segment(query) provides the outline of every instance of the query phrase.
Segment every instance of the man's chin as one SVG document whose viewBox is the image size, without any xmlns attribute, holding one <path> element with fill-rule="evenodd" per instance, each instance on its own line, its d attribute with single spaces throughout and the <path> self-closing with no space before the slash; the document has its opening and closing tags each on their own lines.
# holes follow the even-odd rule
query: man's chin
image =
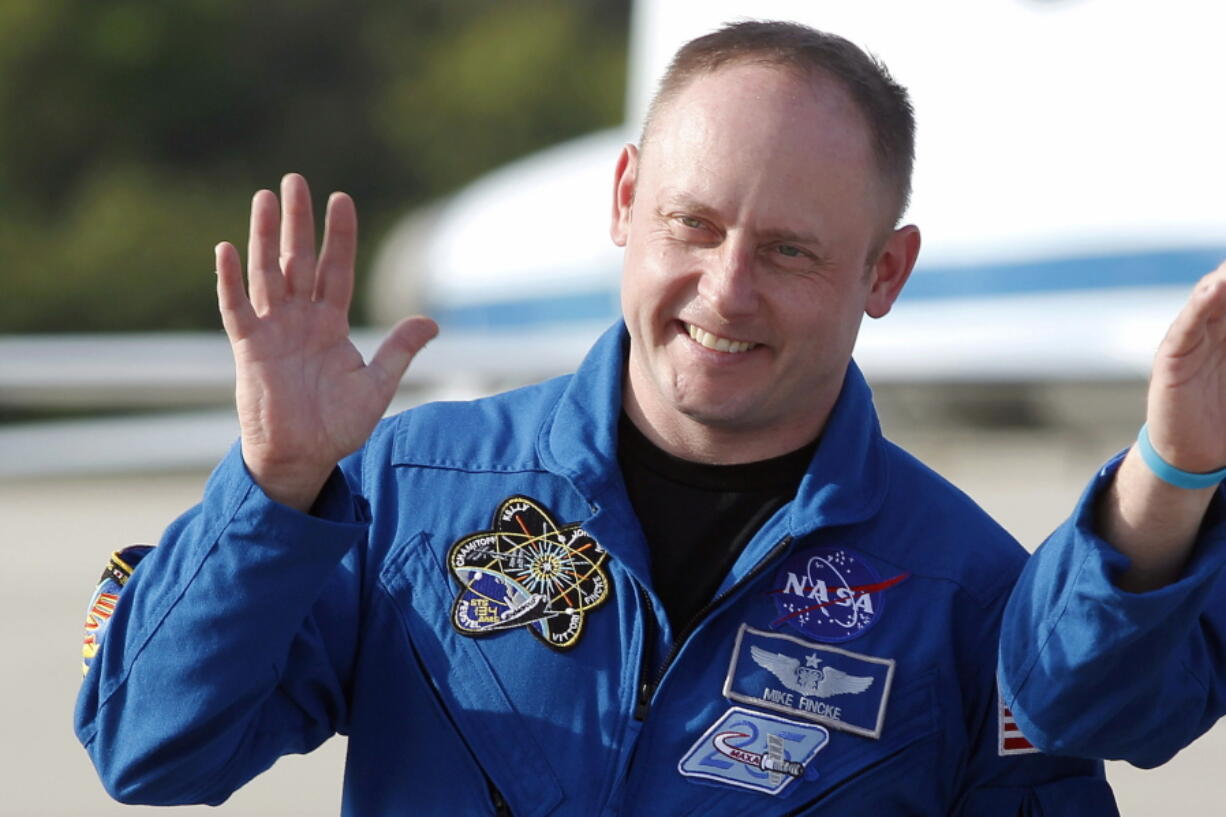
<svg viewBox="0 0 1226 817">
<path fill-rule="evenodd" d="M 715 430 L 731 432 L 760 429 L 764 422 L 760 411 L 755 411 L 753 406 L 746 405 L 741 401 L 724 400 L 720 401 L 708 400 L 702 401 L 691 400 L 679 403 L 676 407 L 680 413 L 693 422 Z"/>
</svg>

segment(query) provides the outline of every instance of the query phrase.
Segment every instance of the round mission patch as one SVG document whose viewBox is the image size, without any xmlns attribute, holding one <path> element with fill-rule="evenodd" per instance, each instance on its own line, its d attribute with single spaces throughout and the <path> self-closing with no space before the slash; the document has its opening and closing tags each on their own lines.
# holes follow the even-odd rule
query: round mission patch
<svg viewBox="0 0 1226 817">
<path fill-rule="evenodd" d="M 872 626 L 881 614 L 884 589 L 906 578 L 905 574 L 884 581 L 864 556 L 846 547 L 826 547 L 799 552 L 790 557 L 779 569 L 772 592 L 779 616 L 771 625 L 775 629 L 785 624 L 811 638 L 829 643 L 846 641 L 860 636 Z"/>
</svg>

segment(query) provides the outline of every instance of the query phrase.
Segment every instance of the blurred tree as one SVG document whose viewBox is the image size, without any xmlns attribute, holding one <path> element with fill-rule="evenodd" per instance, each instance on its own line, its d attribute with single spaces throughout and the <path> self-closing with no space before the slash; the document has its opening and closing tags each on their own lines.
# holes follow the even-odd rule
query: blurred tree
<svg viewBox="0 0 1226 817">
<path fill-rule="evenodd" d="M 366 0 L 349 4 L 335 0 L 183 0 L 161 5 L 139 0 L 6 0 L 0 7 L 0 276 L 7 297 L 0 302 L 0 332 L 215 328 L 210 248 L 218 239 L 245 240 L 247 202 L 256 187 L 271 186 L 289 169 L 308 176 L 320 205 L 330 189 L 345 189 L 356 197 L 363 224 L 364 260 L 384 227 L 406 210 L 522 153 L 622 120 L 628 0 L 523 0 L 495 3 L 484 0 Z"/>
<path fill-rule="evenodd" d="M 616 123 L 623 103 L 625 31 L 612 25 L 586 26 L 593 4 L 538 1 L 495 5 L 489 12 L 425 43 L 423 48 L 410 50 L 389 39 L 387 31 L 372 32 L 371 43 L 388 76 L 397 78 L 379 101 L 380 132 L 393 151 L 414 158 L 405 164 L 432 195 L 446 191 L 456 178 L 468 178 L 554 140 L 557 133 L 576 133 L 575 123 Z"/>
</svg>

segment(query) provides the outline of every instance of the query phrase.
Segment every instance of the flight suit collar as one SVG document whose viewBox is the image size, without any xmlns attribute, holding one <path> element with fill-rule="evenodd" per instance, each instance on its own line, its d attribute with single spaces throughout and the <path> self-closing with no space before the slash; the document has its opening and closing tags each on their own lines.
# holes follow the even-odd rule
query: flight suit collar
<svg viewBox="0 0 1226 817">
<path fill-rule="evenodd" d="M 600 337 L 568 384 L 552 413 L 545 418 L 538 440 L 538 453 L 545 468 L 567 479 L 587 501 L 593 515 L 584 525 L 598 540 L 609 544 L 629 570 L 649 586 L 650 562 L 646 544 L 628 499 L 617 458 L 617 426 L 621 410 L 623 380 L 630 339 L 621 321 Z M 732 580 L 762 558 L 782 536 L 801 537 L 821 527 L 856 523 L 872 517 L 881 505 L 887 486 L 887 460 L 870 389 L 855 362 L 850 362 L 838 400 L 833 408 L 816 451 L 794 499 L 763 527 L 734 567 Z"/>
</svg>

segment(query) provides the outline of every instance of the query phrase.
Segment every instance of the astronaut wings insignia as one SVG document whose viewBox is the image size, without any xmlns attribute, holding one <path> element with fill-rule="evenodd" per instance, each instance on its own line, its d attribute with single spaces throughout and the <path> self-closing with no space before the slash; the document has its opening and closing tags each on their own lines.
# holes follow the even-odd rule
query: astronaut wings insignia
<svg viewBox="0 0 1226 817">
<path fill-rule="evenodd" d="M 753 645 L 750 650 L 754 663 L 774 674 L 785 687 L 802 695 L 823 698 L 846 694 L 858 694 L 868 689 L 874 681 L 874 677 L 851 675 L 831 666 L 819 668 L 821 661 L 815 653 L 807 656 L 803 667 L 801 660 L 782 653 L 771 652 Z"/>
<path fill-rule="evenodd" d="M 742 624 L 738 632 L 722 694 L 733 702 L 780 713 L 789 718 L 807 720 L 873 739 L 881 738 L 895 663 L 893 659 L 852 652 L 839 647 L 811 642 L 788 634 L 761 630 Z"/>
</svg>

